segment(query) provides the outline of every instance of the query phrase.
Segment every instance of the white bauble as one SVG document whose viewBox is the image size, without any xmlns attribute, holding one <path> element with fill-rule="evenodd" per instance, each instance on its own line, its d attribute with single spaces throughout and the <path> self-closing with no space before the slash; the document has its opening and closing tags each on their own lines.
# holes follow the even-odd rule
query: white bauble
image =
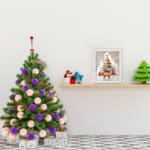
<svg viewBox="0 0 150 150">
<path fill-rule="evenodd" d="M 49 122 L 52 120 L 52 117 L 49 113 L 48 115 L 46 115 L 45 119 L 48 123 Z"/>
<path fill-rule="evenodd" d="M 39 75 L 39 69 L 35 68 L 32 70 L 32 73 L 37 75 L 38 73 Z"/>
<path fill-rule="evenodd" d="M 54 95 L 52 102 L 52 103 L 56 103 L 58 100 L 59 99 L 55 96 Z"/>
</svg>

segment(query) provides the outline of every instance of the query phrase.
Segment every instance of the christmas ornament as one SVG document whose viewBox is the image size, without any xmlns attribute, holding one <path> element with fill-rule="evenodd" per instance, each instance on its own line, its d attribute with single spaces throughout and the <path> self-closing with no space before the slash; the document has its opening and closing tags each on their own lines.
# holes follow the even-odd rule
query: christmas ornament
<svg viewBox="0 0 150 150">
<path fill-rule="evenodd" d="M 12 127 L 17 120 L 14 118 L 10 120 L 10 124 Z"/>
<path fill-rule="evenodd" d="M 26 84 L 25 80 L 22 80 L 20 84 L 20 85 L 25 86 Z"/>
<path fill-rule="evenodd" d="M 25 136 L 27 135 L 27 129 L 23 128 L 21 130 L 20 128 L 19 134 L 24 137 Z"/>
<path fill-rule="evenodd" d="M 32 74 L 38 75 L 39 73 L 39 69 L 35 68 L 32 70 Z"/>
<path fill-rule="evenodd" d="M 50 90 L 47 95 L 49 97 L 53 96 L 52 95 L 52 92 Z"/>
<path fill-rule="evenodd" d="M 34 38 L 33 36 L 30 36 L 30 37 L 31 42 Z"/>
<path fill-rule="evenodd" d="M 65 121 L 65 119 L 64 118 L 60 118 L 59 121 L 60 125 L 64 125 Z"/>
<path fill-rule="evenodd" d="M 16 127 L 12 127 L 10 130 L 11 133 L 14 134 L 18 133 L 18 129 Z"/>
<path fill-rule="evenodd" d="M 48 110 L 47 109 L 47 105 L 46 104 L 42 104 L 40 107 L 42 111 Z"/>
<path fill-rule="evenodd" d="M 33 96 L 34 92 L 32 89 L 28 89 L 26 92 L 27 96 Z"/>
<path fill-rule="evenodd" d="M 9 113 L 13 113 L 14 111 L 14 110 L 10 108 L 6 111 Z"/>
<path fill-rule="evenodd" d="M 34 84 L 34 86 L 38 84 L 39 81 L 36 79 L 32 79 L 32 81 L 31 82 L 33 86 Z"/>
<path fill-rule="evenodd" d="M 27 124 L 29 128 L 33 128 L 35 124 L 33 120 L 30 120 L 30 122 L 29 120 Z"/>
<path fill-rule="evenodd" d="M 24 85 L 23 88 L 24 91 L 27 91 L 29 89 L 28 85 Z"/>
<path fill-rule="evenodd" d="M 21 82 L 21 79 L 17 79 L 15 83 L 18 84 Z"/>
<path fill-rule="evenodd" d="M 28 134 L 28 139 L 30 140 L 34 140 L 35 139 L 35 135 L 33 133 L 29 133 L 31 134 Z"/>
<path fill-rule="evenodd" d="M 45 90 L 44 89 L 40 89 L 39 92 L 40 95 L 44 95 L 45 94 Z"/>
<path fill-rule="evenodd" d="M 23 111 L 23 105 L 18 105 L 17 107 L 17 111 Z"/>
<path fill-rule="evenodd" d="M 30 112 L 31 111 L 35 111 L 36 109 L 36 105 L 34 104 L 30 104 L 29 107 Z"/>
<path fill-rule="evenodd" d="M 58 113 L 54 113 L 53 115 L 53 119 L 56 120 L 58 120 L 60 118 Z"/>
<path fill-rule="evenodd" d="M 28 69 L 27 68 L 23 68 L 22 70 L 22 74 L 25 75 L 29 74 L 28 73 Z"/>
<path fill-rule="evenodd" d="M 57 97 L 53 97 L 52 103 L 56 103 L 58 101 Z"/>
<path fill-rule="evenodd" d="M 40 130 L 39 135 L 42 139 L 43 138 L 46 137 L 47 133 L 45 130 Z"/>
<path fill-rule="evenodd" d="M 17 102 L 21 100 L 22 100 L 22 96 L 20 95 L 16 95 L 15 97 L 15 101 L 17 101 Z"/>
<path fill-rule="evenodd" d="M 36 115 L 36 120 L 41 121 L 43 120 L 43 115 L 39 113 L 39 114 Z"/>
<path fill-rule="evenodd" d="M 51 134 L 55 134 L 56 132 L 56 128 L 55 127 L 51 127 L 49 130 Z"/>
<path fill-rule="evenodd" d="M 45 120 L 47 121 L 45 122 L 50 122 L 52 120 L 52 116 L 50 115 L 46 115 Z"/>
<path fill-rule="evenodd" d="M 41 98 L 37 97 L 34 99 L 34 103 L 36 104 L 40 104 L 41 102 Z"/>
<path fill-rule="evenodd" d="M 44 78 L 45 76 L 46 78 L 46 76 L 45 72 L 41 72 L 40 76 Z"/>
<path fill-rule="evenodd" d="M 20 111 L 20 112 L 17 113 L 17 117 L 20 119 L 22 119 L 24 115 L 24 113 Z"/>
<path fill-rule="evenodd" d="M 30 35 L 31 47 L 30 49 L 31 55 L 34 54 L 33 43 L 33 38 L 35 37 L 31 36 Z"/>
</svg>

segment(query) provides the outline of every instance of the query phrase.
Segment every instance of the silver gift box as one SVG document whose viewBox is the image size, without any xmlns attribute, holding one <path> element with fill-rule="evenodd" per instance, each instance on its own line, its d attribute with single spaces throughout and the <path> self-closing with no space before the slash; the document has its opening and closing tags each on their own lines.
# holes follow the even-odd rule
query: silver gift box
<svg viewBox="0 0 150 150">
<path fill-rule="evenodd" d="M 63 131 L 65 132 L 56 132 L 56 137 L 50 136 L 44 139 L 44 145 L 47 146 L 66 146 L 68 142 L 68 139 L 67 132 Z"/>
<path fill-rule="evenodd" d="M 39 139 L 37 135 L 36 138 L 33 140 L 28 140 L 20 139 L 19 142 L 19 149 L 26 149 L 26 148 L 30 149 L 34 149 L 38 147 L 38 145 Z"/>
</svg>

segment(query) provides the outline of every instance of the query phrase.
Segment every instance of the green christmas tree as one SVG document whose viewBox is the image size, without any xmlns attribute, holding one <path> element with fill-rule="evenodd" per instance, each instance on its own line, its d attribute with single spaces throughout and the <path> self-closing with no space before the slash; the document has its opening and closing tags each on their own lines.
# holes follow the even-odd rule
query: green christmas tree
<svg viewBox="0 0 150 150">
<path fill-rule="evenodd" d="M 146 84 L 147 81 L 150 81 L 150 67 L 146 60 L 143 60 L 140 64 L 138 68 L 136 69 L 133 79 L 134 81 L 139 82 L 145 84 Z"/>
<path fill-rule="evenodd" d="M 107 54 L 105 59 L 104 62 L 103 67 L 102 65 L 103 75 L 105 79 L 109 79 L 112 73 L 112 64 L 108 56 L 108 54 Z"/>
<path fill-rule="evenodd" d="M 65 128 L 66 122 L 66 117 L 64 109 L 63 111 L 63 106 L 60 101 L 55 92 L 52 85 L 51 85 L 49 77 L 46 76 L 44 70 L 46 66 L 44 62 L 38 58 L 38 54 L 34 54 L 33 43 L 33 38 L 31 35 L 31 48 L 30 50 L 31 52 L 28 58 L 24 62 L 23 66 L 21 69 L 21 73 L 17 74 L 16 86 L 11 89 L 12 94 L 10 96 L 10 100 L 4 109 L 4 115 L 0 117 L 3 121 L 3 136 L 7 138 L 12 138 L 12 140 L 19 136 L 31 140 L 35 139 L 35 135 L 38 135 L 41 139 L 46 137 L 55 135 L 57 131 L 64 131 L 66 127 Z"/>
</svg>

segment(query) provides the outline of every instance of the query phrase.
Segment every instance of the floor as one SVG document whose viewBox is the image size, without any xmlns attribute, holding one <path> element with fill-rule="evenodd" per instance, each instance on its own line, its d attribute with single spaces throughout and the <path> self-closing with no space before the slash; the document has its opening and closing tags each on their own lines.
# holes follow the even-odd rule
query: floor
<svg viewBox="0 0 150 150">
<path fill-rule="evenodd" d="M 82 136 L 70 136 L 69 139 L 68 145 L 65 147 L 50 147 L 40 146 L 35 150 L 150 150 L 150 135 L 139 135 L 135 136 L 121 135 L 108 136 L 104 135 L 96 136 L 84 136 L 80 135 Z M 7 144 L 5 140 L 1 137 L 0 138 L 0 150 L 20 150 L 18 147 L 18 145 L 15 145 Z"/>
</svg>

